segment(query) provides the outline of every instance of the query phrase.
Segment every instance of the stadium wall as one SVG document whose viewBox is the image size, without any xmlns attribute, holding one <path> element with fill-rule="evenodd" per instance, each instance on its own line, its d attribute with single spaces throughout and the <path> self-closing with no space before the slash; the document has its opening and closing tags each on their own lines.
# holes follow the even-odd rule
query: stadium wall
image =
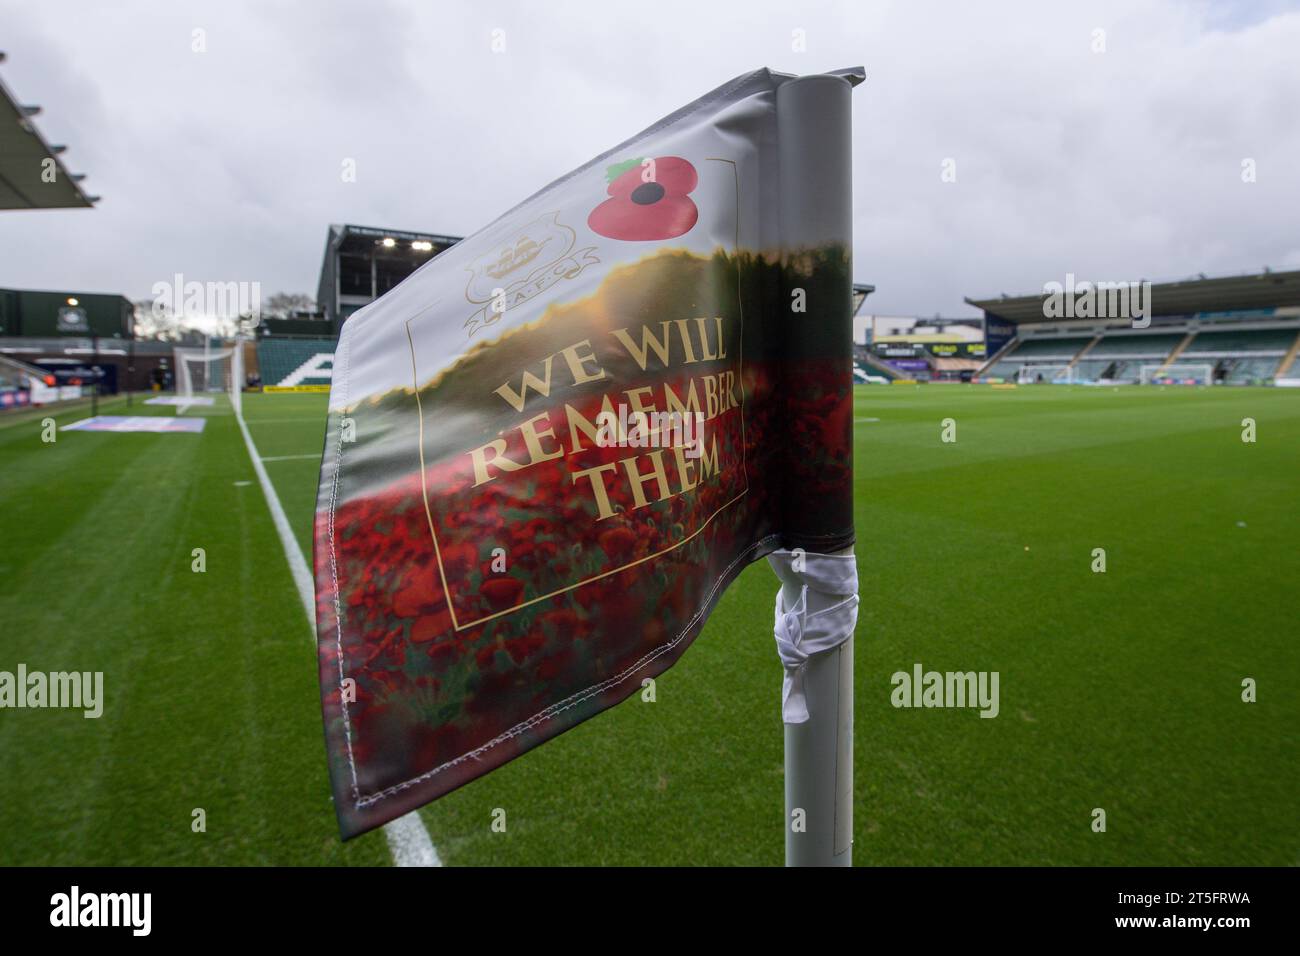
<svg viewBox="0 0 1300 956">
<path fill-rule="evenodd" d="M 100 338 L 97 352 L 91 338 L 75 337 L 48 338 L 4 337 L 0 340 L 0 355 L 65 376 L 88 377 L 90 365 L 96 364 L 105 369 L 104 386 L 115 392 L 129 389 L 134 392 L 148 391 L 161 373 L 169 372 L 174 345 L 170 343 Z M 78 373 L 77 369 L 85 367 L 86 373 Z"/>
</svg>

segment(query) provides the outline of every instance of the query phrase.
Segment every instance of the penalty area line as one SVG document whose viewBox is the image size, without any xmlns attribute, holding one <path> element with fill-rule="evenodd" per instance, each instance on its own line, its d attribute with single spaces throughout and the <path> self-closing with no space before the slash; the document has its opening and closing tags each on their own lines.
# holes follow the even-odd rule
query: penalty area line
<svg viewBox="0 0 1300 956">
<path fill-rule="evenodd" d="M 312 633 L 313 643 L 316 639 L 314 586 L 304 556 L 240 411 L 236 410 L 235 417 L 276 528 Z M 412 811 L 386 824 L 383 828 L 395 866 L 441 866 L 440 858 L 417 811 Z"/>
</svg>

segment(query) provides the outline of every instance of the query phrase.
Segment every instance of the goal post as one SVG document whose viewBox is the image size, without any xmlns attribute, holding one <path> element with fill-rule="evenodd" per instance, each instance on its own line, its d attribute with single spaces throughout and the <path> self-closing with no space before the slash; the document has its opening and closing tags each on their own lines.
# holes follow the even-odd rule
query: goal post
<svg viewBox="0 0 1300 956">
<path fill-rule="evenodd" d="M 213 396 L 224 393 L 229 396 L 232 410 L 239 411 L 242 379 L 242 343 L 237 339 L 232 347 L 213 348 L 207 343 L 202 347 L 178 347 L 174 349 L 175 377 L 175 391 L 177 399 L 177 413 L 181 414 L 193 405 L 211 405 Z"/>
<path fill-rule="evenodd" d="M 242 421 L 242 393 L 244 382 L 244 343 L 242 337 L 236 336 L 233 346 L 229 374 L 229 395 L 233 411 L 236 417 Z"/>
<path fill-rule="evenodd" d="M 1042 364 L 1024 363 L 1017 371 L 1016 381 L 1020 384 L 1031 384 L 1041 382 L 1045 384 L 1074 384 L 1076 380 L 1076 369 L 1071 365 L 1062 363 L 1048 364 Z"/>
<path fill-rule="evenodd" d="M 1140 370 L 1140 383 L 1144 385 L 1151 384 L 1190 385 L 1207 385 L 1212 383 L 1214 366 L 1210 363 L 1173 363 L 1168 365 L 1160 364 L 1144 364 Z"/>
</svg>

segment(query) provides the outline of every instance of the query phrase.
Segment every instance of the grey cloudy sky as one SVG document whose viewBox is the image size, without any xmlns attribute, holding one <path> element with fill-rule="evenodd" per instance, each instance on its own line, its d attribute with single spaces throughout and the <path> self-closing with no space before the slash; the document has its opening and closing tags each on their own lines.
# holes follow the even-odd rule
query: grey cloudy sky
<svg viewBox="0 0 1300 956">
<path fill-rule="evenodd" d="M 762 65 L 798 74 L 863 64 L 869 78 L 855 93 L 855 278 L 878 285 L 869 311 L 888 314 L 972 314 L 962 296 L 1031 292 L 1069 272 L 1088 279 L 1165 278 L 1300 266 L 1300 12 L 1294 4 L 1133 1 L 1115 3 L 965 2 L 532 2 L 79 2 L 0 0 L 2 78 L 21 100 L 44 106 L 38 125 L 102 201 L 95 210 L 0 213 L 0 286 L 120 292 L 138 299 L 178 271 L 188 279 L 260 281 L 263 291 L 314 292 L 328 223 L 342 222 L 466 236 L 553 179 L 726 80 Z M 343 159 L 356 159 L 357 182 L 342 182 Z M 206 53 L 192 52 L 194 29 L 205 30 Z M 806 53 L 791 50 L 795 29 L 806 31 Z M 1255 161 L 1256 183 L 1242 182 L 1244 159 Z M 955 160 L 956 183 L 940 178 L 948 158 Z M 490 49 L 496 29 L 504 30 L 505 53 Z M 1094 52 L 1097 29 L 1104 30 L 1105 52 Z"/>
</svg>

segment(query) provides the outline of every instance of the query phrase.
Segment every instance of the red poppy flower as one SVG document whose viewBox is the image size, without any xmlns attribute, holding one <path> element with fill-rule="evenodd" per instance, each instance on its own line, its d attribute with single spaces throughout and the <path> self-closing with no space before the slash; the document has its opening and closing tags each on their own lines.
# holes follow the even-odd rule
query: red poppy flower
<svg viewBox="0 0 1300 956">
<path fill-rule="evenodd" d="M 417 568 L 412 576 L 406 580 L 394 596 L 392 607 L 394 613 L 399 617 L 410 618 L 418 616 L 423 608 L 441 599 L 441 588 L 435 584 L 432 569 Z"/>
<path fill-rule="evenodd" d="M 494 608 L 504 608 L 512 606 L 517 602 L 523 591 L 523 583 L 517 579 L 508 575 L 500 575 L 484 581 L 480 587 L 480 592 Z"/>
<path fill-rule="evenodd" d="M 636 532 L 624 527 L 615 527 L 603 531 L 599 536 L 600 546 L 615 563 L 622 563 L 630 560 L 637 538 Z"/>
<path fill-rule="evenodd" d="M 549 628 L 552 633 L 564 637 L 583 637 L 587 629 L 584 621 L 570 608 L 557 608 L 541 614 L 538 620 Z"/>
<path fill-rule="evenodd" d="M 679 157 L 668 156 L 654 159 L 652 169 L 635 160 L 631 167 L 621 171 L 619 166 L 611 167 L 611 173 L 616 173 L 607 190 L 610 197 L 594 209 L 588 217 L 588 226 L 599 235 L 624 241 L 649 241 L 670 239 L 684 234 L 694 226 L 698 218 L 698 209 L 688 195 L 698 184 L 698 175 L 691 163 Z"/>
<path fill-rule="evenodd" d="M 441 549 L 441 556 L 443 569 L 449 581 L 459 581 L 468 575 L 473 568 L 478 555 L 477 548 L 470 544 L 461 542 L 448 544 Z"/>
<path fill-rule="evenodd" d="M 411 641 L 415 643 L 425 643 L 443 636 L 451 631 L 451 621 L 450 616 L 446 609 L 438 612 L 420 617 L 413 625 L 411 631 Z"/>
</svg>

